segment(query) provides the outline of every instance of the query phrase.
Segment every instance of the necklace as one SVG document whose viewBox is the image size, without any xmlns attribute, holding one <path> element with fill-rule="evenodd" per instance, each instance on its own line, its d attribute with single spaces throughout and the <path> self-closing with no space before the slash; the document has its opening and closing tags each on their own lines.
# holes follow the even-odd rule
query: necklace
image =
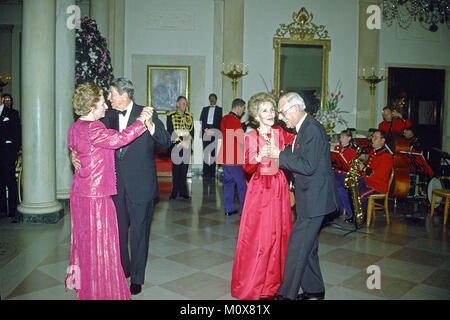
<svg viewBox="0 0 450 320">
<path fill-rule="evenodd" d="M 271 130 L 267 133 L 265 133 L 260 131 L 261 136 L 262 136 L 267 143 L 268 144 L 269 144 L 273 145 L 274 143 L 274 136 L 272 130 Z M 271 136 L 269 139 L 268 133 L 272 134 L 271 135 Z"/>
</svg>

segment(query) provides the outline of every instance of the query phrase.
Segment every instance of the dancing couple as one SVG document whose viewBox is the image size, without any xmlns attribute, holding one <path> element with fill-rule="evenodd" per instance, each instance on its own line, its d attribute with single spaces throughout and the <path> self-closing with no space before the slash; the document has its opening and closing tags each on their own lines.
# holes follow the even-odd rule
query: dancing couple
<svg viewBox="0 0 450 320">
<path fill-rule="evenodd" d="M 324 216 L 338 209 L 338 197 L 331 161 L 328 138 L 322 125 L 305 111 L 306 107 L 302 98 L 296 93 L 288 93 L 280 98 L 278 105 L 279 119 L 284 122 L 287 128 L 295 129 L 296 134 L 287 133 L 279 126 L 274 126 L 276 102 L 270 94 L 258 93 L 250 98 L 248 105 L 250 116 L 260 125 L 257 129 L 246 134 L 244 139 L 245 143 L 244 170 L 249 173 L 253 173 L 248 186 L 241 219 L 232 274 L 231 295 L 237 299 L 255 300 L 262 299 L 295 300 L 324 299 L 325 290 L 318 259 L 318 236 Z M 294 178 L 297 219 L 292 226 L 291 210 L 288 184 L 282 169 L 289 171 Z M 302 293 L 298 294 L 301 287 Z"/>
</svg>

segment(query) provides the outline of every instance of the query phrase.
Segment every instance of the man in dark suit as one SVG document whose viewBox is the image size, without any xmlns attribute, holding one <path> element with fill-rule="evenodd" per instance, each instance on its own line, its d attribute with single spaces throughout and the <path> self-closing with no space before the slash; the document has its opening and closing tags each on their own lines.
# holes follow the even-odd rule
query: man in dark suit
<svg viewBox="0 0 450 320">
<path fill-rule="evenodd" d="M 18 111 L 12 109 L 13 103 L 12 95 L 7 94 L 3 94 L 1 99 L 0 110 L 0 212 L 5 213 L 8 211 L 8 216 L 13 219 L 13 222 L 16 222 L 15 218 L 18 202 L 18 192 L 16 178 L 15 176 L 17 156 L 21 146 L 21 128 L 20 119 Z M 6 194 L 6 186 L 8 189 L 8 205 L 9 209 L 7 211 Z"/>
<path fill-rule="evenodd" d="M 166 149 L 170 147 L 171 142 L 169 133 L 165 129 L 164 125 L 159 119 L 155 111 L 152 118 L 152 128 L 127 146 L 115 151 L 115 158 L 117 181 L 117 195 L 112 197 L 117 209 L 122 266 L 126 276 L 131 276 L 131 283 L 130 290 L 132 294 L 138 294 L 144 281 L 148 251 L 150 227 L 153 214 L 154 200 L 158 195 L 158 189 L 154 151 L 156 146 Z M 119 78 L 112 81 L 108 98 L 113 110 L 109 110 L 105 116 L 104 122 L 107 127 L 121 131 L 134 122 L 141 113 L 143 106 L 138 105 L 133 102 L 134 91 L 133 84 L 125 78 Z M 128 244 L 129 229 L 130 231 L 130 240 L 131 260 L 129 255 Z"/>
<path fill-rule="evenodd" d="M 214 134 L 209 130 L 215 129 L 220 131 L 220 125 L 222 117 L 222 108 L 216 105 L 217 99 L 216 94 L 212 93 L 209 96 L 210 105 L 203 108 L 200 116 L 200 120 L 202 124 L 201 138 L 203 142 L 203 148 L 204 152 L 203 159 L 203 177 L 208 178 L 215 178 L 216 168 L 216 162 L 212 160 L 216 155 L 216 149 L 206 150 L 207 154 L 205 154 L 205 149 L 213 142 L 213 138 Z"/>
<path fill-rule="evenodd" d="M 267 150 L 270 157 L 279 159 L 279 166 L 291 172 L 295 181 L 296 214 L 297 218 L 289 238 L 282 283 L 275 297 L 277 299 L 301 300 L 310 299 L 324 299 L 325 290 L 318 259 L 318 237 L 324 216 L 338 209 L 338 196 L 333 169 L 331 165 L 330 148 L 328 138 L 322 125 L 305 111 L 306 107 L 302 98 L 296 93 L 289 93 L 279 99 L 279 118 L 286 123 L 287 128 L 296 128 L 297 135 L 292 148 L 288 147 L 281 151 L 273 146 L 268 145 Z M 298 294 L 300 286 L 304 293 Z"/>
<path fill-rule="evenodd" d="M 121 261 L 126 278 L 131 277 L 131 283 L 130 290 L 133 295 L 140 293 L 144 282 L 148 252 L 150 228 L 153 214 L 154 200 L 158 195 L 158 190 L 154 150 L 157 146 L 166 149 L 170 147 L 171 142 L 169 133 L 165 130 L 164 125 L 158 117 L 154 111 L 151 122 L 145 122 L 149 130 L 128 145 L 115 151 L 115 162 L 117 182 L 117 195 L 112 197 L 116 207 L 118 223 Z M 125 78 L 117 78 L 111 82 L 108 99 L 111 103 L 112 109 L 108 109 L 104 118 L 100 119 L 108 129 L 115 129 L 121 131 L 136 121 L 144 107 L 133 102 L 134 92 L 133 84 Z M 130 236 L 130 253 L 128 249 L 128 236 Z M 76 169 L 76 163 L 72 161 Z"/>
</svg>

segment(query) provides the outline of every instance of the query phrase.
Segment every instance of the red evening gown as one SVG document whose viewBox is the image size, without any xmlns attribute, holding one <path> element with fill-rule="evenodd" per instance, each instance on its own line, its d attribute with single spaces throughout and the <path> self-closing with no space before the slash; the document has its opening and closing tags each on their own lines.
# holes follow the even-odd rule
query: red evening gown
<svg viewBox="0 0 450 320">
<path fill-rule="evenodd" d="M 291 209 L 288 182 L 282 170 L 278 168 L 278 160 L 263 158 L 260 164 L 253 159 L 261 147 L 267 143 L 257 129 L 245 135 L 245 157 L 244 170 L 248 173 L 254 173 L 249 182 L 247 189 L 239 230 L 232 274 L 231 295 L 236 298 L 243 300 L 257 300 L 262 296 L 273 296 L 277 291 L 281 283 L 288 240 L 292 226 Z M 295 135 L 285 132 L 280 126 L 274 128 L 274 137 L 268 136 L 282 151 L 285 145 L 294 143 Z"/>
</svg>

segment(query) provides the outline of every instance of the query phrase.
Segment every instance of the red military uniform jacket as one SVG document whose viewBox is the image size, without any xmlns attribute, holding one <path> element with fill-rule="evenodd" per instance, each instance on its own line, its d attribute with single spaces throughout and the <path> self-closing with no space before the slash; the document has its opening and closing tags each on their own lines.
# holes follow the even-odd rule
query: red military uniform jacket
<svg viewBox="0 0 450 320">
<path fill-rule="evenodd" d="M 356 150 L 350 145 L 352 144 L 348 144 L 348 145 L 344 147 L 345 146 L 339 145 L 340 146 L 335 146 L 334 150 L 338 151 L 347 162 L 348 166 L 346 168 L 347 170 L 345 171 L 341 170 L 337 168 L 334 168 L 334 171 L 338 173 L 344 173 L 348 172 L 348 170 L 350 170 L 351 159 L 352 161 L 356 156 Z"/>
<path fill-rule="evenodd" d="M 406 119 L 393 118 L 393 122 L 392 126 L 391 133 L 395 133 L 401 135 L 402 135 L 404 129 L 412 126 L 412 124 L 410 120 Z M 382 121 L 378 126 L 378 129 L 383 131 L 387 134 L 388 134 L 391 123 L 386 121 Z"/>
<path fill-rule="evenodd" d="M 244 155 L 243 151 L 244 139 L 244 134 L 240 120 L 237 115 L 231 112 L 222 118 L 220 126 L 222 135 L 222 144 L 219 152 L 217 158 L 217 163 L 221 164 L 230 165 L 242 165 L 244 162 Z"/>
<path fill-rule="evenodd" d="M 381 193 L 387 193 L 390 175 L 393 165 L 393 157 L 391 153 L 384 147 L 374 150 L 370 153 L 369 158 L 366 165 L 366 169 L 364 175 L 367 186 L 372 188 L 376 190 Z"/>
</svg>

